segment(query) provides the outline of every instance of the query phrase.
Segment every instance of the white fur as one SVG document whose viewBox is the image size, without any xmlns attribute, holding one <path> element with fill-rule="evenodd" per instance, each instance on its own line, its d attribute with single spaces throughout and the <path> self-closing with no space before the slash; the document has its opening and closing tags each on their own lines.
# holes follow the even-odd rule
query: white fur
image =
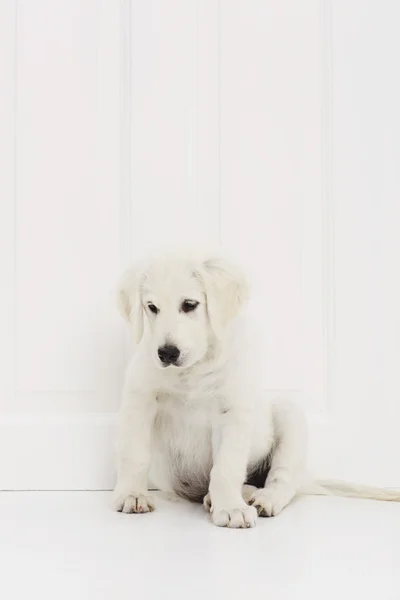
<svg viewBox="0 0 400 600">
<path fill-rule="evenodd" d="M 118 479 L 114 495 L 115 509 L 125 512 L 146 512 L 154 510 L 154 504 L 148 493 L 148 477 L 159 490 L 182 493 L 201 491 L 205 481 L 210 483 L 204 493 L 204 503 L 215 525 L 237 528 L 254 527 L 258 515 L 275 516 L 299 493 L 337 494 L 399 500 L 400 496 L 368 488 L 350 487 L 336 482 L 330 486 L 311 482 L 306 475 L 307 435 L 304 417 L 297 407 L 285 401 L 268 402 L 262 392 L 255 332 L 250 331 L 244 308 L 248 294 L 248 285 L 242 272 L 233 264 L 217 256 L 183 258 L 161 256 L 130 268 L 120 284 L 119 303 L 122 314 L 131 326 L 138 347 L 128 367 L 119 422 L 117 445 L 117 467 Z M 247 470 L 268 456 L 271 467 L 264 487 L 260 489 L 244 485 Z M 158 357 L 158 347 L 174 343 L 181 352 L 178 366 L 163 367 Z M 179 309 L 186 298 L 200 302 L 195 311 L 186 314 Z M 149 303 L 160 309 L 156 316 L 148 308 Z"/>
</svg>

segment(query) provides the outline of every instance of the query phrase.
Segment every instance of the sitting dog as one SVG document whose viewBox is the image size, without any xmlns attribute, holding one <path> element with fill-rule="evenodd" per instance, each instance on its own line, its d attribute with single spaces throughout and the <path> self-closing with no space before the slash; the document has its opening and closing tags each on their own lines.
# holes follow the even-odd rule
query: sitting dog
<svg viewBox="0 0 400 600">
<path fill-rule="evenodd" d="M 154 510 L 154 503 L 148 493 L 148 479 L 158 489 L 196 501 L 203 501 L 215 526 L 236 528 L 254 527 L 258 516 L 275 516 L 299 493 L 342 495 L 400 501 L 400 493 L 338 482 L 314 482 L 307 476 L 307 430 L 304 417 L 299 408 L 288 402 L 267 400 L 262 390 L 256 338 L 244 311 L 248 295 L 248 283 L 239 267 L 218 256 L 194 257 L 162 256 L 132 267 L 125 274 L 119 287 L 119 306 L 122 314 L 131 327 L 138 347 L 128 367 L 117 435 L 117 483 L 114 494 L 115 509 L 127 513 L 144 513 Z"/>
</svg>

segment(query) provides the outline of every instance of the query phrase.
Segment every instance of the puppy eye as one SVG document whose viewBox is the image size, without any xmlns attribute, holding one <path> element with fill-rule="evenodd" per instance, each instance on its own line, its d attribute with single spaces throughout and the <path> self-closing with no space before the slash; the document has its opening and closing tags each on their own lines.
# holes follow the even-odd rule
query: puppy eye
<svg viewBox="0 0 400 600">
<path fill-rule="evenodd" d="M 150 303 L 149 302 L 148 306 L 149 310 L 153 313 L 156 314 L 160 311 L 159 310 L 154 304 Z"/>
<path fill-rule="evenodd" d="M 187 313 L 195 310 L 196 308 L 199 304 L 199 302 L 192 300 L 186 300 L 182 303 L 181 307 L 181 311 L 185 313 Z"/>
</svg>

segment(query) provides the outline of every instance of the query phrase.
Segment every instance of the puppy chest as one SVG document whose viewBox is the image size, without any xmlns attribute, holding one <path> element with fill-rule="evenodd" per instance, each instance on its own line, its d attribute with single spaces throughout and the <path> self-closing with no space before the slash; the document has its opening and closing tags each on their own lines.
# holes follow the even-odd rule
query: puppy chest
<svg viewBox="0 0 400 600">
<path fill-rule="evenodd" d="M 164 397 L 164 402 L 160 401 L 154 428 L 153 448 L 158 457 L 162 456 L 172 489 L 178 494 L 194 501 L 201 501 L 208 490 L 210 473 L 212 466 L 212 432 L 210 416 L 203 410 L 189 408 L 183 404 L 174 402 Z"/>
<path fill-rule="evenodd" d="M 206 453 L 211 449 L 212 416 L 209 412 L 198 407 L 189 406 L 183 401 L 176 401 L 168 396 L 164 396 L 159 399 L 157 412 L 154 425 L 154 437 L 162 442 L 164 446 L 170 447 L 172 453 L 200 459 Z"/>
</svg>

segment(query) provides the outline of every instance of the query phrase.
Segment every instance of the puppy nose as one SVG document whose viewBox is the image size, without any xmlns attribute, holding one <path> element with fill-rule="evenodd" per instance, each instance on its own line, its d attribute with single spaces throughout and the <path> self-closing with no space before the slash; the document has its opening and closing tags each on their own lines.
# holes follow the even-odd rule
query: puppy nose
<svg viewBox="0 0 400 600">
<path fill-rule="evenodd" d="M 180 354 L 180 350 L 176 346 L 172 345 L 166 345 L 159 348 L 158 351 L 158 356 L 161 362 L 166 366 L 172 363 L 175 363 L 178 359 Z"/>
</svg>

